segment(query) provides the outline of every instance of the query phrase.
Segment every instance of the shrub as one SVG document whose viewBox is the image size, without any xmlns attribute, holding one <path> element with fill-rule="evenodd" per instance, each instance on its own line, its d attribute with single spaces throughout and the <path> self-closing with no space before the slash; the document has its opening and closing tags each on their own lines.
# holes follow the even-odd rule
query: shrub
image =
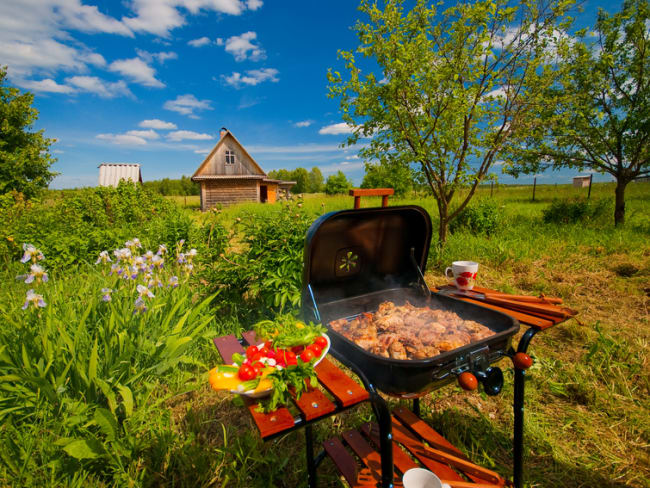
<svg viewBox="0 0 650 488">
<path fill-rule="evenodd" d="M 338 171 L 337 173 L 329 176 L 326 181 L 325 188 L 325 194 L 331 195 L 347 193 L 350 188 L 352 188 L 352 182 L 350 182 L 342 171 Z"/>
<path fill-rule="evenodd" d="M 491 200 L 481 200 L 476 204 L 465 208 L 459 214 L 450 224 L 450 231 L 453 233 L 460 230 L 466 230 L 475 234 L 480 234 L 491 235 L 497 231 L 502 221 L 501 211 L 495 202 Z"/>
<path fill-rule="evenodd" d="M 172 202 L 161 196 L 129 183 L 123 183 L 116 188 L 104 187 L 58 192 L 45 201 L 27 201 L 18 193 L 3 195 L 0 199 L 0 260 L 8 264 L 18 258 L 22 251 L 20 244 L 26 242 L 39 247 L 48 256 L 50 268 L 59 268 L 84 262 L 93 262 L 101 251 L 119 246 L 136 234 L 140 235 L 144 245 L 150 247 L 160 243 L 171 246 L 180 239 L 188 239 L 193 223 L 189 215 Z"/>
<path fill-rule="evenodd" d="M 606 213 L 609 205 L 609 201 L 602 199 L 589 200 L 578 198 L 574 199 L 557 199 L 553 201 L 549 207 L 543 210 L 543 221 L 546 223 L 556 223 L 569 224 L 581 222 L 585 222 L 596 219 Z"/>
</svg>

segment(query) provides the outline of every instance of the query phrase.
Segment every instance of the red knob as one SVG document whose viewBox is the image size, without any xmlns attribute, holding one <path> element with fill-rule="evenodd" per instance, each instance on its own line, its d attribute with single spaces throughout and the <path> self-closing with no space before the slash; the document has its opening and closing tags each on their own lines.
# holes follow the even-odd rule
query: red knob
<svg viewBox="0 0 650 488">
<path fill-rule="evenodd" d="M 459 375 L 458 380 L 459 384 L 464 390 L 468 391 L 472 391 L 478 389 L 478 381 L 475 375 L 469 372 L 464 372 Z"/>
<path fill-rule="evenodd" d="M 523 370 L 527 369 L 531 367 L 533 363 L 533 359 L 528 355 L 522 352 L 519 352 L 514 355 L 513 360 L 514 365 L 517 369 L 521 369 Z"/>
</svg>

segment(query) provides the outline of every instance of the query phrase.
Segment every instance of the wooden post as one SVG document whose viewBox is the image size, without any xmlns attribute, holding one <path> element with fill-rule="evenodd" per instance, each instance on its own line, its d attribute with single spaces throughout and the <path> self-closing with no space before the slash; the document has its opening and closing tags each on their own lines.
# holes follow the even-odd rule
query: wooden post
<svg viewBox="0 0 650 488">
<path fill-rule="evenodd" d="M 354 196 L 354 209 L 359 209 L 360 207 L 360 203 L 361 197 L 359 196 Z"/>
<path fill-rule="evenodd" d="M 534 179 L 533 193 L 532 200 L 534 203 L 535 199 L 536 183 L 536 176 Z"/>
<path fill-rule="evenodd" d="M 592 186 L 593 174 L 594 173 L 590 174 L 589 186 L 588 191 L 588 197 L 586 198 L 590 199 L 591 190 Z"/>
</svg>

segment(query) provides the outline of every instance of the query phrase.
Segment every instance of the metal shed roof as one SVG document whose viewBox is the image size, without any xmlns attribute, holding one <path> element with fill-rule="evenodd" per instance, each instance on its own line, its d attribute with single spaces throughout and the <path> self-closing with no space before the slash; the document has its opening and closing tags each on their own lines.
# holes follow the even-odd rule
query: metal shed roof
<svg viewBox="0 0 650 488">
<path fill-rule="evenodd" d="M 136 182 L 142 182 L 140 164 L 128 163 L 103 163 L 99 165 L 99 186 L 111 186 L 116 187 L 121 180 Z"/>
</svg>

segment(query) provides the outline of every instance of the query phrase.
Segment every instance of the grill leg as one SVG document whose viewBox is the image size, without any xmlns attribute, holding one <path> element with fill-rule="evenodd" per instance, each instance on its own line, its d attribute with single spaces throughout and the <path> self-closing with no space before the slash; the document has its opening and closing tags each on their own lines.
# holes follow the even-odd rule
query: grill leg
<svg viewBox="0 0 650 488">
<path fill-rule="evenodd" d="M 387 404 L 384 400 L 371 386 L 372 390 L 370 391 L 372 406 L 378 422 L 380 431 L 381 475 L 382 473 L 381 488 L 393 488 L 393 461 L 392 438 L 392 427 L 391 414 Z"/>
<path fill-rule="evenodd" d="M 306 459 L 308 475 L 308 482 L 309 488 L 316 488 L 317 484 L 316 464 L 314 459 L 313 438 L 312 426 L 308 424 L 305 428 Z"/>
<path fill-rule="evenodd" d="M 525 370 L 514 367 L 514 397 L 513 401 L 514 415 L 513 454 L 513 482 L 515 488 L 522 488 L 523 484 L 523 440 L 524 418 Z M 529 328 L 520 340 L 518 347 L 517 352 L 526 352 L 531 340 L 539 329 Z"/>
<path fill-rule="evenodd" d="M 412 402 L 412 409 L 414 414 L 418 417 L 420 417 L 420 399 L 418 398 L 414 398 Z"/>
</svg>

